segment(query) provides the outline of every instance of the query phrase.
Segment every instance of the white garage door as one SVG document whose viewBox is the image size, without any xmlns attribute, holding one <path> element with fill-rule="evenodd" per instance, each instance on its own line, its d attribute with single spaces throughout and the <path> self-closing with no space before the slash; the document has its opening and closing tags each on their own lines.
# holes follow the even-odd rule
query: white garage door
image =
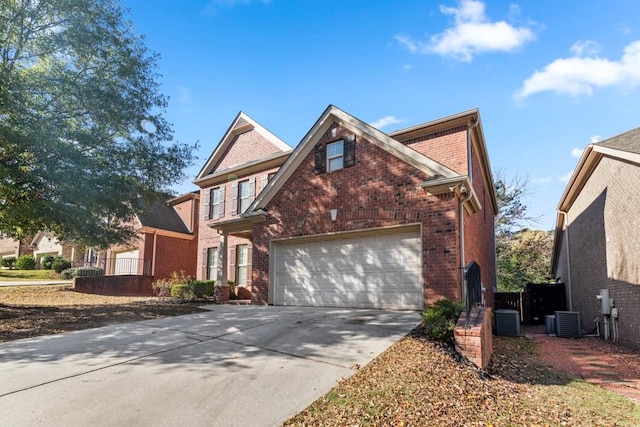
<svg viewBox="0 0 640 427">
<path fill-rule="evenodd" d="M 326 238 L 316 237 L 311 239 L 275 242 L 272 250 L 274 278 L 271 291 L 276 305 L 300 305 L 311 306 L 422 309 L 423 305 L 421 238 L 418 230 L 402 228 L 357 235 L 350 234 L 339 237 L 333 236 Z"/>
<path fill-rule="evenodd" d="M 139 274 L 138 268 L 139 254 L 139 250 L 133 250 L 131 251 L 115 253 L 114 268 L 113 275 L 135 275 Z"/>
</svg>

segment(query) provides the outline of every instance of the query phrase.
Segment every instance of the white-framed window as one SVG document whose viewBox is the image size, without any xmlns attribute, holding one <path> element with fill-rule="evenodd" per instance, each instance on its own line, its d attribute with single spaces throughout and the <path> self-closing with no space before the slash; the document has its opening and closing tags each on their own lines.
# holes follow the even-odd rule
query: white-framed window
<svg viewBox="0 0 640 427">
<path fill-rule="evenodd" d="M 342 140 L 327 144 L 327 171 L 329 172 L 337 170 L 342 169 L 344 164 L 344 144 L 343 140 Z"/>
<path fill-rule="evenodd" d="M 223 192 L 221 187 L 211 189 L 210 198 L 210 213 L 209 218 L 216 219 L 222 217 L 224 214 L 223 209 L 223 205 L 224 201 L 223 198 Z"/>
<path fill-rule="evenodd" d="M 217 280 L 218 270 L 218 248 L 212 247 L 207 249 L 207 280 Z"/>
<path fill-rule="evenodd" d="M 246 211 L 246 210 L 250 205 L 253 200 L 251 189 L 250 180 L 245 180 L 247 181 L 242 181 L 238 183 L 238 213 L 242 213 Z"/>
<path fill-rule="evenodd" d="M 248 245 L 236 245 L 236 286 L 244 286 L 247 284 L 248 266 Z"/>
</svg>

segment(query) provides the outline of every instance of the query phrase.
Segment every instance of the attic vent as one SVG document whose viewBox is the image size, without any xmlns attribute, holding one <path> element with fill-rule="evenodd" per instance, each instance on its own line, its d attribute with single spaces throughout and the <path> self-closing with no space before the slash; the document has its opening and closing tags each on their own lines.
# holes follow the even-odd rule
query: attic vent
<svg viewBox="0 0 640 427">
<path fill-rule="evenodd" d="M 557 337 L 574 338 L 581 338 L 581 327 L 580 314 L 579 312 L 563 311 L 555 311 L 555 328 Z"/>
</svg>

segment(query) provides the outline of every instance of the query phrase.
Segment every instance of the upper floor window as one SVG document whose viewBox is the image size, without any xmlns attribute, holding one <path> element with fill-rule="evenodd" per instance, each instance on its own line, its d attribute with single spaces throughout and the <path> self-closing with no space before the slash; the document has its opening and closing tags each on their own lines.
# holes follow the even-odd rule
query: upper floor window
<svg viewBox="0 0 640 427">
<path fill-rule="evenodd" d="M 213 188 L 205 192 L 204 200 L 204 220 L 213 219 L 217 219 L 223 217 L 225 213 L 225 189 L 224 185 L 219 187 Z"/>
<path fill-rule="evenodd" d="M 343 168 L 350 167 L 355 165 L 355 135 L 350 135 L 341 140 L 326 144 L 320 144 L 315 147 L 315 171 L 317 174 L 339 170 Z"/>
<path fill-rule="evenodd" d="M 241 214 L 246 211 L 253 201 L 255 197 L 255 193 L 256 181 L 254 176 L 250 179 L 233 183 L 232 206 L 232 215 Z"/>
<path fill-rule="evenodd" d="M 327 169 L 329 172 L 343 168 L 344 142 L 341 140 L 327 145 Z"/>
<path fill-rule="evenodd" d="M 215 219 L 219 218 L 224 216 L 224 194 L 223 187 L 219 187 L 211 190 L 210 199 L 210 218 Z"/>
</svg>

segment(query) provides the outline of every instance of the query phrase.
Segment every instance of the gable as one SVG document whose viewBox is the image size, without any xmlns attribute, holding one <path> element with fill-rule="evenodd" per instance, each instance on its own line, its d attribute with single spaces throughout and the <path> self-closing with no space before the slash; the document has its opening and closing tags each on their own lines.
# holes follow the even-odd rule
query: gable
<svg viewBox="0 0 640 427">
<path fill-rule="evenodd" d="M 275 177 L 255 201 L 248 211 L 263 209 L 286 181 L 290 178 L 306 159 L 313 157 L 313 150 L 318 144 L 322 145 L 348 137 L 356 140 L 355 162 L 358 163 L 358 141 L 364 140 L 427 176 L 440 175 L 447 177 L 460 176 L 456 172 L 436 161 L 406 146 L 378 130 L 332 105 L 330 105 L 321 116 L 287 160 Z"/>
<path fill-rule="evenodd" d="M 194 183 L 198 183 L 220 171 L 236 168 L 245 164 L 253 163 L 274 158 L 290 152 L 291 148 L 280 139 L 242 112 L 240 112 L 236 117 L 227 131 L 199 173 Z"/>
</svg>

